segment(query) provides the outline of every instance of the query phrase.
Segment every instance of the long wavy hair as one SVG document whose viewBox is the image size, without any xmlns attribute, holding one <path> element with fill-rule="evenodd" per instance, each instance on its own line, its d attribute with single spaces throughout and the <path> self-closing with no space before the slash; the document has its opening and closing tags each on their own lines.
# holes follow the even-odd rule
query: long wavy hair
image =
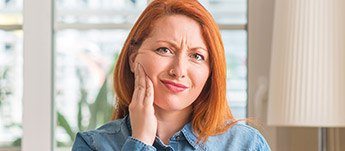
<svg viewBox="0 0 345 151">
<path fill-rule="evenodd" d="M 155 0 L 150 3 L 137 20 L 130 32 L 125 42 L 120 54 L 114 70 L 114 74 L 113 78 L 114 82 L 114 88 L 116 95 L 116 101 L 112 119 L 121 119 L 129 113 L 128 108 L 131 101 L 134 88 L 134 74 L 131 72 L 129 64 L 129 56 L 133 53 L 138 50 L 143 42 L 149 35 L 154 27 L 154 23 L 160 18 L 171 15 L 184 15 L 193 19 L 199 23 L 201 27 L 203 37 L 208 48 L 210 56 L 210 61 L 211 73 L 202 91 L 198 97 L 193 103 L 193 112 L 191 116 L 191 121 L 193 130 L 198 136 L 198 140 L 204 142 L 210 136 L 223 133 L 235 123 L 226 98 L 226 65 L 224 47 L 218 27 L 210 13 L 196 0 Z"/>
</svg>

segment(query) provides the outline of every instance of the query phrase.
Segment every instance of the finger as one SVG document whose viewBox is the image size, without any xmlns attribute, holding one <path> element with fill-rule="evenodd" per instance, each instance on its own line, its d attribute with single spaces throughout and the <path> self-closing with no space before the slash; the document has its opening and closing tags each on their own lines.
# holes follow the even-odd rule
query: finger
<svg viewBox="0 0 345 151">
<path fill-rule="evenodd" d="M 143 68 L 141 64 L 138 64 L 138 66 L 137 87 L 135 88 L 137 92 L 137 99 L 138 103 L 143 103 L 145 95 L 146 89 L 146 85 L 145 74 Z"/>
<path fill-rule="evenodd" d="M 145 100 L 144 98 L 145 102 L 144 103 L 148 105 L 153 105 L 154 99 L 154 89 L 153 84 L 151 80 L 148 76 L 145 76 L 146 83 L 146 87 Z"/>
<path fill-rule="evenodd" d="M 138 77 L 137 79 L 138 71 L 138 67 L 136 62 L 134 69 L 134 88 L 131 103 L 130 101 L 130 106 L 134 106 L 132 105 L 135 104 L 139 101 L 137 101 L 138 92 L 136 88 L 138 84 L 137 85 L 138 81 Z"/>
<path fill-rule="evenodd" d="M 134 80 L 135 78 L 134 88 L 137 86 L 138 82 L 138 75 L 139 77 L 138 72 L 139 72 L 138 69 L 139 71 L 138 67 L 138 63 L 135 64 L 134 73 Z"/>
<path fill-rule="evenodd" d="M 135 66 L 134 73 L 135 77 L 134 75 L 135 80 L 134 87 L 134 91 L 132 96 L 132 100 L 131 103 L 138 103 L 138 95 L 139 89 L 138 91 L 139 79 L 139 68 L 138 64 L 140 63 L 136 63 Z"/>
</svg>

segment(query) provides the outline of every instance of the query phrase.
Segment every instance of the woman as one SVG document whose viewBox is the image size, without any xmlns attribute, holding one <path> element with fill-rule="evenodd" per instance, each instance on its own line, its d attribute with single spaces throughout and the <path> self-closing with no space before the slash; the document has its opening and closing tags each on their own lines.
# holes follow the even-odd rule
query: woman
<svg viewBox="0 0 345 151">
<path fill-rule="evenodd" d="M 224 49 L 219 30 L 212 17 L 202 5 L 195 0 L 154 0 L 143 12 L 135 24 L 125 42 L 114 71 L 114 85 L 117 101 L 114 117 L 115 120 L 93 131 L 78 133 L 72 150 L 207 150 L 270 150 L 265 140 L 258 131 L 246 125 L 240 124 L 233 118 L 226 100 L 226 67 Z"/>
</svg>

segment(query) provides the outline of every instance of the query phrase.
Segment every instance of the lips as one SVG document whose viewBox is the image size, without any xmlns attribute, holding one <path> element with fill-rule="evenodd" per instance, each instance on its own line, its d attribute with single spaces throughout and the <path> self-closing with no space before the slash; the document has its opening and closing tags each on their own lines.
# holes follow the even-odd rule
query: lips
<svg viewBox="0 0 345 151">
<path fill-rule="evenodd" d="M 177 83 L 167 80 L 161 80 L 161 81 L 170 91 L 174 93 L 178 93 L 183 91 L 187 89 L 188 87 L 182 84 Z"/>
</svg>

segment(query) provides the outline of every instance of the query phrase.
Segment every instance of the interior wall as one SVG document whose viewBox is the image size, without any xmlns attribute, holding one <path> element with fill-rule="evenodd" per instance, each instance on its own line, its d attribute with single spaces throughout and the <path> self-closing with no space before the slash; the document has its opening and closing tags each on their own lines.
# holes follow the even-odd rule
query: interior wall
<svg viewBox="0 0 345 151">
<path fill-rule="evenodd" d="M 260 130 L 268 142 L 270 146 L 273 151 L 277 150 L 277 144 L 278 146 L 277 137 L 277 129 L 272 127 L 267 127 L 265 123 L 266 119 L 266 113 L 268 82 L 270 62 L 271 42 L 272 37 L 274 4 L 274 0 L 248 0 L 248 117 L 256 120 L 256 124 L 262 125 L 263 126 L 251 125 Z"/>
</svg>

